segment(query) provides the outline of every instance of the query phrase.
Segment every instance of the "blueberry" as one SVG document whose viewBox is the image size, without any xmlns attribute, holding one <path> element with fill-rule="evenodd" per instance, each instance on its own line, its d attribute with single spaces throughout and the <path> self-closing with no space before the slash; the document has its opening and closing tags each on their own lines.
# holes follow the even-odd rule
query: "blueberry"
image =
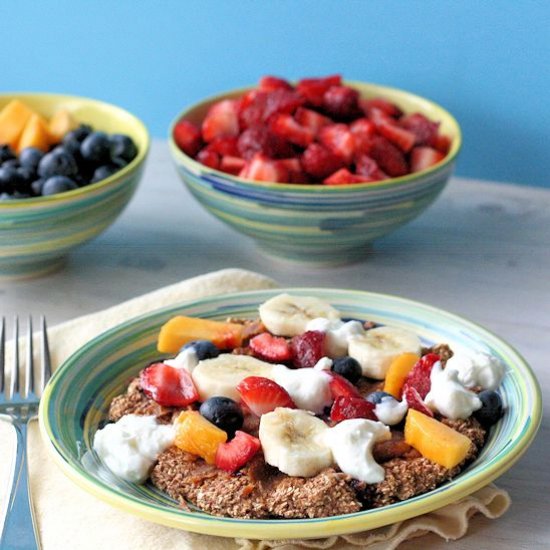
<svg viewBox="0 0 550 550">
<path fill-rule="evenodd" d="M 108 165 L 103 165 L 96 168 L 91 179 L 91 183 L 97 182 L 107 178 L 117 172 L 119 168 L 113 164 L 106 164 Z"/>
<path fill-rule="evenodd" d="M 121 159 L 129 163 L 137 156 L 137 148 L 134 142 L 129 136 L 121 134 L 114 134 L 110 136 L 110 154 L 113 159 Z"/>
<path fill-rule="evenodd" d="M 34 147 L 27 147 L 20 152 L 19 157 L 19 162 L 22 167 L 30 168 L 35 172 L 41 159 L 44 155 L 42 151 Z"/>
<path fill-rule="evenodd" d="M 243 413 L 240 407 L 236 402 L 229 398 L 220 396 L 216 396 L 208 399 L 201 404 L 199 411 L 201 415 L 219 428 L 227 432 L 230 437 L 234 435 L 236 431 L 242 427 L 244 419 Z"/>
<path fill-rule="evenodd" d="M 40 177 L 48 178 L 51 176 L 66 176 L 69 178 L 76 176 L 78 172 L 78 166 L 73 156 L 65 150 L 57 148 L 43 156 L 39 163 L 37 172 Z"/>
<path fill-rule="evenodd" d="M 15 155 L 11 148 L 7 145 L 1 145 L 0 148 L 0 164 L 3 164 L 5 161 L 10 160 L 15 158 Z"/>
<path fill-rule="evenodd" d="M 5 166 L 5 162 L 0 168 L 0 192 L 11 193 L 20 188 L 24 183 L 16 168 L 9 166 Z"/>
<path fill-rule="evenodd" d="M 55 175 L 48 178 L 44 183 L 42 187 L 42 195 L 47 196 L 56 194 L 61 193 L 79 188 L 74 181 L 69 178 L 65 176 L 59 176 Z"/>
<path fill-rule="evenodd" d="M 30 187 L 30 185 L 36 178 L 36 174 L 35 170 L 25 166 L 20 166 L 16 170 L 20 177 L 24 182 L 26 190 Z"/>
<path fill-rule="evenodd" d="M 4 168 L 12 168 L 17 169 L 20 165 L 18 159 L 10 159 L 6 161 L 2 164 L 3 169 Z"/>
<path fill-rule="evenodd" d="M 62 147 L 68 152 L 76 159 L 80 159 L 80 150 L 81 142 L 74 139 L 64 139 L 62 143 Z"/>
<path fill-rule="evenodd" d="M 84 160 L 97 166 L 107 163 L 110 159 L 110 141 L 107 135 L 102 132 L 93 132 L 86 137 L 82 142 L 80 148 L 80 152 Z"/>
<path fill-rule="evenodd" d="M 503 415 L 503 406 L 501 398 L 497 392 L 490 390 L 486 390 L 479 393 L 478 396 L 482 403 L 482 407 L 473 413 L 473 415 L 480 423 L 483 427 L 488 428 L 496 423 Z"/>
<path fill-rule="evenodd" d="M 12 200 L 16 197 L 8 193 L 4 192 L 1 193 L 0 194 L 0 201 L 5 201 Z"/>
<path fill-rule="evenodd" d="M 182 351 L 190 347 L 194 349 L 198 359 L 201 360 L 209 359 L 217 357 L 220 353 L 220 351 L 211 341 L 205 340 L 197 340 L 195 341 L 189 342 L 182 347 L 180 351 Z"/>
<path fill-rule="evenodd" d="M 77 128 L 65 134 L 63 141 L 64 145 L 66 141 L 75 141 L 81 143 L 92 131 L 92 127 L 88 125 L 82 124 Z"/>
<path fill-rule="evenodd" d="M 42 188 L 46 180 L 45 178 L 40 178 L 38 179 L 37 179 L 31 183 L 31 189 L 32 193 L 36 196 L 40 196 L 42 193 Z"/>
<path fill-rule="evenodd" d="M 332 370 L 336 373 L 350 381 L 352 384 L 356 384 L 362 376 L 362 370 L 360 365 L 357 360 L 351 357 L 347 356 L 335 360 L 332 366 Z"/>
<path fill-rule="evenodd" d="M 393 399 L 395 399 L 392 395 L 386 392 L 382 391 L 376 391 L 366 396 L 366 400 L 376 405 L 377 404 L 381 402 L 385 397 L 390 397 Z"/>
</svg>

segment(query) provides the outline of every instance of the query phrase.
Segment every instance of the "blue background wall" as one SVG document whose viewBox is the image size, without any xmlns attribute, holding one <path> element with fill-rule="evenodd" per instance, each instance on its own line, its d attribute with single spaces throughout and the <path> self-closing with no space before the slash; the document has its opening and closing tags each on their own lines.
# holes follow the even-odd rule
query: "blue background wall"
<svg viewBox="0 0 550 550">
<path fill-rule="evenodd" d="M 341 72 L 346 78 L 376 82 L 405 88 L 435 100 L 455 114 L 464 129 L 464 146 L 458 168 L 459 175 L 550 187 L 550 1 L 427 0 L 423 1 L 311 0 L 209 0 L 185 1 L 97 0 L 93 2 L 5 0 L 0 5 L 1 87 L 6 90 L 45 90 L 92 96 L 122 105 L 144 119 L 154 137 L 164 137 L 171 118 L 188 103 L 222 90 L 255 82 L 260 75 L 267 73 L 296 77 Z"/>
</svg>

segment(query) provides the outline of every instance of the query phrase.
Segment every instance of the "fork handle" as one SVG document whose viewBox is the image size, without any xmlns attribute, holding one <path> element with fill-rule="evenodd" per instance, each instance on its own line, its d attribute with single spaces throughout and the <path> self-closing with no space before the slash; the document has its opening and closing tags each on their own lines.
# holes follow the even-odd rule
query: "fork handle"
<svg viewBox="0 0 550 550">
<path fill-rule="evenodd" d="M 17 437 L 16 457 L 13 482 L 8 502 L 8 506 L 2 534 L 0 540 L 0 549 L 5 550 L 14 550 L 18 549 L 32 550 L 39 549 L 39 545 L 36 532 L 36 528 L 30 504 L 30 493 L 28 487 L 28 462 L 26 454 L 27 444 L 27 423 L 12 419 L 12 423 L 16 431 Z"/>
</svg>

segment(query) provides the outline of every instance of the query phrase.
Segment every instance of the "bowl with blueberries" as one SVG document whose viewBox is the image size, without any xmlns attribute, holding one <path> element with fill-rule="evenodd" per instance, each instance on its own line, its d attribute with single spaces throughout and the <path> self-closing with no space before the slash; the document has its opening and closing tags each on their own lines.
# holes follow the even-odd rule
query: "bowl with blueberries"
<svg viewBox="0 0 550 550">
<path fill-rule="evenodd" d="M 130 200 L 140 181 L 149 147 L 149 135 L 144 125 L 138 118 L 121 108 L 101 101 L 73 96 L 35 93 L 0 94 L 0 277 L 17 279 L 38 276 L 52 271 L 61 266 L 71 249 L 95 237 L 112 224 Z"/>
</svg>

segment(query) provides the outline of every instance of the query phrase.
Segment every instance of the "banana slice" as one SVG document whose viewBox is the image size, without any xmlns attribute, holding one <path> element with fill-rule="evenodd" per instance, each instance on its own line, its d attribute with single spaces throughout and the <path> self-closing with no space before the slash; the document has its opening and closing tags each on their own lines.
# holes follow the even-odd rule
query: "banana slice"
<svg viewBox="0 0 550 550">
<path fill-rule="evenodd" d="M 273 365 L 249 356 L 225 353 L 213 359 L 201 360 L 192 372 L 192 377 L 202 401 L 215 396 L 225 396 L 239 402 L 240 396 L 236 387 L 241 381 L 249 376 L 259 376 L 272 379 Z"/>
<path fill-rule="evenodd" d="M 332 452 L 324 441 L 328 427 L 321 419 L 306 411 L 298 409 L 277 408 L 272 412 L 262 415 L 259 428 L 259 436 L 266 462 L 276 467 L 282 472 L 290 476 L 305 477 L 311 477 L 333 464 Z"/>
<path fill-rule="evenodd" d="M 392 361 L 397 356 L 407 352 L 421 354 L 421 341 L 414 333 L 400 328 L 383 326 L 366 331 L 363 335 L 353 336 L 349 342 L 348 353 L 360 363 L 364 376 L 377 379 L 384 379 Z"/>
<path fill-rule="evenodd" d="M 306 326 L 309 321 L 317 318 L 340 319 L 340 313 L 328 303 L 316 297 L 300 296 L 295 296 L 283 293 L 268 300 L 259 307 L 259 311 L 261 320 L 268 330 L 275 335 L 284 336 L 293 336 L 298 335 L 306 331 Z"/>
</svg>

